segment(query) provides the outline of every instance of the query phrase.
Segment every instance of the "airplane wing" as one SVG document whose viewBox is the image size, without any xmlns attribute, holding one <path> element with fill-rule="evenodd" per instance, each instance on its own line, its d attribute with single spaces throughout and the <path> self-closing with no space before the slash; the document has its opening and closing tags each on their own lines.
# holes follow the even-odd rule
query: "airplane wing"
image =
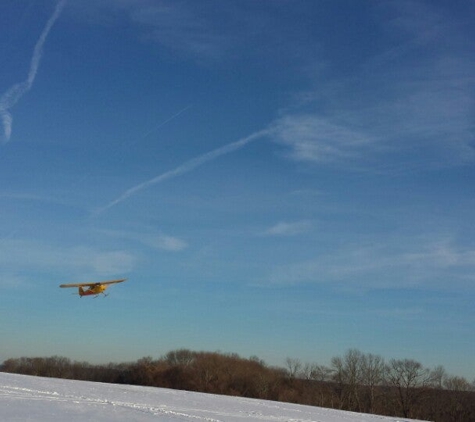
<svg viewBox="0 0 475 422">
<path fill-rule="evenodd" d="M 84 287 L 88 286 L 88 287 L 96 285 L 105 285 L 118 283 L 126 281 L 126 279 L 117 279 L 119 280 L 114 280 L 98 282 L 82 283 L 62 284 L 58 287 L 64 288 L 75 287 Z"/>
</svg>

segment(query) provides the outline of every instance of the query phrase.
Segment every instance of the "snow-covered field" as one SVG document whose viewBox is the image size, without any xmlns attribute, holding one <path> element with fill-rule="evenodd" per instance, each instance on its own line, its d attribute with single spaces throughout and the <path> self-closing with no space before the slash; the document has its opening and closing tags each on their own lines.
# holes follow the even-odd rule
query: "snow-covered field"
<svg viewBox="0 0 475 422">
<path fill-rule="evenodd" d="M 246 421 L 301 422 L 402 422 L 408 419 L 382 417 L 320 408 L 268 401 L 221 396 L 166 389 L 65 380 L 0 373 L 0 421 L 5 422 L 15 421 L 66 422 L 90 421 L 99 422 L 119 422 L 182 421 L 241 422 Z"/>
</svg>

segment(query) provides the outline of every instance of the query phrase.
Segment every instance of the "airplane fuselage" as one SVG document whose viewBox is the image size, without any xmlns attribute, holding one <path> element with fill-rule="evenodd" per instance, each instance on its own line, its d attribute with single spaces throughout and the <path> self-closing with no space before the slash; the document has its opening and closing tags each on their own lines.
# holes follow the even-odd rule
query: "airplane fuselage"
<svg viewBox="0 0 475 422">
<path fill-rule="evenodd" d="M 85 289 L 83 289 L 80 285 L 79 288 L 79 294 L 82 298 L 82 296 L 97 295 L 102 293 L 106 290 L 108 286 L 103 284 L 97 284 Z"/>
</svg>

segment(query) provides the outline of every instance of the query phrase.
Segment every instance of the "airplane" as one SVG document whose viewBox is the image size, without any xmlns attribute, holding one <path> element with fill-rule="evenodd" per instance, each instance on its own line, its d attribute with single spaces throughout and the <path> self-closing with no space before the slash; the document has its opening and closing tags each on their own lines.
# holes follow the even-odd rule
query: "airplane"
<svg viewBox="0 0 475 422">
<path fill-rule="evenodd" d="M 104 296 L 108 296 L 104 292 L 109 286 L 109 285 L 123 282 L 128 279 L 119 279 L 117 280 L 103 281 L 101 282 L 83 283 L 61 284 L 59 287 L 63 288 L 78 287 L 78 292 L 80 297 L 85 296 L 91 296 L 97 297 L 101 292 Z M 85 286 L 88 289 L 84 289 Z"/>
</svg>

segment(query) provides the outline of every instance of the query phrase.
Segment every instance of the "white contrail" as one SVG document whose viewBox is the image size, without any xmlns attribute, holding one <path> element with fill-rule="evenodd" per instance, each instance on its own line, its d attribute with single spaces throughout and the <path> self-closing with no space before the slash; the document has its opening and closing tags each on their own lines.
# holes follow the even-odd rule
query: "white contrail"
<svg viewBox="0 0 475 422">
<path fill-rule="evenodd" d="M 2 109 L 0 104 L 0 114 L 4 128 L 5 137 L 7 141 L 8 141 L 11 135 L 12 116 L 11 115 L 7 110 Z"/>
<path fill-rule="evenodd" d="M 53 13 L 47 22 L 34 48 L 27 79 L 20 83 L 15 84 L 4 93 L 0 98 L 0 115 L 4 130 L 5 143 L 9 141 L 12 129 L 12 115 L 8 110 L 16 104 L 24 94 L 30 90 L 34 82 L 43 52 L 43 46 L 50 31 L 53 25 L 60 15 L 66 0 L 60 0 L 57 4 Z"/>
<path fill-rule="evenodd" d="M 142 137 L 143 138 L 147 137 L 148 136 L 153 132 L 157 130 L 168 123 L 174 119 L 179 116 L 187 110 L 193 106 L 190 104 L 178 112 L 173 115 L 162 122 L 157 126 L 151 129 L 145 133 Z"/>
<path fill-rule="evenodd" d="M 103 213 L 114 206 L 124 201 L 136 193 L 149 187 L 189 172 L 200 166 L 221 156 L 235 151 L 243 147 L 249 143 L 269 134 L 271 130 L 265 129 L 249 136 L 223 146 L 203 154 L 188 161 L 172 170 L 166 172 L 147 181 L 137 185 L 131 188 L 126 191 L 116 199 L 104 207 L 96 211 L 96 215 Z"/>
</svg>

